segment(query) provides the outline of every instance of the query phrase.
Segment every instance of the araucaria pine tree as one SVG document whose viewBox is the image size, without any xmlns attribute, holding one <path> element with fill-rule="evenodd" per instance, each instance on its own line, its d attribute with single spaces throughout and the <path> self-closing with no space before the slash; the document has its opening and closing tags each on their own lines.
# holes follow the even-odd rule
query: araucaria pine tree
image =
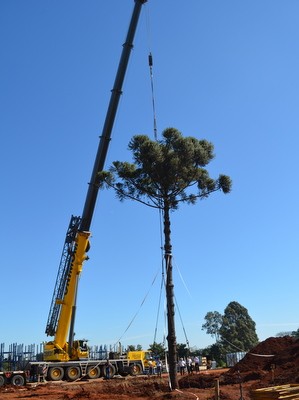
<svg viewBox="0 0 299 400">
<path fill-rule="evenodd" d="M 102 171 L 99 176 L 99 185 L 106 185 L 114 188 L 119 199 L 123 200 L 128 198 L 158 209 L 162 209 L 164 228 L 164 253 L 166 268 L 166 286 L 168 333 L 169 369 L 170 381 L 172 389 L 176 389 L 178 385 L 176 367 L 177 361 L 176 338 L 174 318 L 175 311 L 174 302 L 174 288 L 172 274 L 172 251 L 170 221 L 170 211 L 177 209 L 180 203 L 195 204 L 198 199 L 206 198 L 212 193 L 220 190 L 225 194 L 231 191 L 231 179 L 225 175 L 221 175 L 216 179 L 212 179 L 205 167 L 214 157 L 214 149 L 213 144 L 205 140 L 199 140 L 193 137 L 184 137 L 176 128 L 168 128 L 163 131 L 162 140 L 154 141 L 145 135 L 137 135 L 132 138 L 128 146 L 133 155 L 133 163 L 115 161 L 109 171 Z"/>
</svg>

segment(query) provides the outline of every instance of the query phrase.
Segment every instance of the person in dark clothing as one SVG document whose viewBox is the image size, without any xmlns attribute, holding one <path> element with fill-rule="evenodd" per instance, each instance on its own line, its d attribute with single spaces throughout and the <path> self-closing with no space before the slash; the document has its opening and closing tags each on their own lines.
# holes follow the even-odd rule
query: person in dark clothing
<svg viewBox="0 0 299 400">
<path fill-rule="evenodd" d="M 109 360 L 108 358 L 105 364 L 105 375 L 106 379 L 110 379 L 111 377 L 111 373 L 112 365 Z"/>
</svg>

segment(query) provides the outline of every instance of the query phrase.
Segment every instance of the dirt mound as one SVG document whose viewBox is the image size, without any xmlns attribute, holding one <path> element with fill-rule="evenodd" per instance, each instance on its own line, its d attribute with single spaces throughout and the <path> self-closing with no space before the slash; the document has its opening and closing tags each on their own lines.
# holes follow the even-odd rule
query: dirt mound
<svg viewBox="0 0 299 400">
<path fill-rule="evenodd" d="M 223 382 L 232 383 L 242 382 L 259 379 L 262 385 L 266 386 L 270 383 L 277 385 L 288 383 L 299 383 L 299 340 L 293 337 L 285 336 L 286 337 L 270 338 L 260 343 L 253 349 L 238 363 L 223 376 Z"/>
<path fill-rule="evenodd" d="M 237 384 L 255 381 L 256 387 L 260 387 L 272 385 L 279 385 L 288 383 L 293 384 L 299 383 L 299 339 L 287 336 L 286 337 L 270 338 L 260 343 L 253 349 L 239 362 L 233 367 L 226 372 L 212 375 L 203 373 L 198 375 L 186 376 L 180 379 L 180 387 L 210 388 L 215 385 L 215 379 L 219 379 L 221 385 Z"/>
<path fill-rule="evenodd" d="M 220 378 L 227 370 L 228 369 L 218 369 L 214 370 L 210 370 L 201 372 L 199 374 L 185 375 L 183 377 L 179 378 L 179 387 L 182 388 L 198 388 L 203 389 L 210 388 L 214 388 L 215 384 L 215 380 Z"/>
</svg>

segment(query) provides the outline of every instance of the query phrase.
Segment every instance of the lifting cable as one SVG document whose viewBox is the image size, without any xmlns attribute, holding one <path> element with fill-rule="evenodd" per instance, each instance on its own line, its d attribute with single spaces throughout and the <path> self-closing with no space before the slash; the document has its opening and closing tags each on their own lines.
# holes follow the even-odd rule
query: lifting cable
<svg viewBox="0 0 299 400">
<path fill-rule="evenodd" d="M 162 273 L 160 289 L 159 300 L 155 328 L 154 339 L 153 343 L 156 343 L 157 332 L 157 328 L 158 324 L 160 311 L 161 305 L 161 301 L 162 297 L 163 289 L 165 286 L 165 269 L 164 265 L 163 244 L 163 236 L 162 231 L 163 233 L 162 222 L 162 211 L 160 207 L 159 209 L 159 220 L 160 240 L 161 260 L 161 267 Z M 163 345 L 164 345 L 166 336 L 164 333 Z M 165 330 L 165 325 L 164 327 L 164 332 Z"/>
<path fill-rule="evenodd" d="M 150 52 L 148 57 L 150 73 L 151 87 L 152 101 L 153 117 L 153 121 L 154 137 L 156 141 L 157 139 L 157 122 L 156 118 L 155 101 L 154 89 L 153 72 L 153 60 L 152 53 Z"/>
<path fill-rule="evenodd" d="M 151 37 L 150 30 L 150 24 L 149 13 L 147 11 L 147 30 L 149 53 L 148 60 L 150 76 L 152 102 L 153 122 L 154 137 L 156 141 L 158 141 L 157 130 L 157 124 L 155 94 L 154 87 L 153 64 L 153 59 L 150 42 L 151 42 L 150 37 Z M 158 309 L 157 313 L 156 324 L 154 334 L 154 339 L 153 343 L 156 343 L 157 331 L 158 322 L 161 304 L 161 299 L 163 286 L 166 288 L 165 276 L 164 271 L 165 270 L 163 249 L 164 247 L 163 242 L 163 238 L 162 231 L 163 233 L 162 220 L 162 207 L 159 208 L 160 232 L 161 253 L 162 275 L 161 286 L 160 291 Z M 174 295 L 176 307 L 179 315 L 185 337 L 186 343 L 189 350 L 189 343 L 186 332 L 176 298 Z M 185 283 L 179 270 L 178 270 L 182 281 L 191 298 L 191 295 Z M 163 345 L 166 338 L 164 333 Z M 165 320 L 166 322 L 166 315 Z"/>
<path fill-rule="evenodd" d="M 153 58 L 152 53 L 150 50 L 150 28 L 148 8 L 146 8 L 147 12 L 146 14 L 147 18 L 147 32 L 149 53 L 148 60 L 150 73 L 151 93 L 152 100 L 153 122 L 154 136 L 155 140 L 158 140 L 157 133 L 157 124 L 155 104 L 154 86 L 153 71 Z M 164 278 L 163 245 L 162 230 L 163 232 L 162 225 L 162 218 L 161 214 L 162 212 L 160 207 L 159 211 L 160 217 L 160 240 L 161 244 L 162 264 L 162 279 L 161 283 L 159 303 L 154 337 L 154 343 L 156 342 L 157 328 L 159 316 L 159 312 L 161 304 L 161 298 L 163 286 Z M 151 288 L 154 284 L 159 272 L 158 270 L 153 280 L 150 288 L 143 299 L 138 309 L 132 318 L 127 327 L 123 333 L 117 341 L 116 340 L 115 347 L 119 343 L 132 324 L 136 318 L 145 301 L 149 294 Z"/>
<path fill-rule="evenodd" d="M 183 322 L 179 307 L 178 306 L 177 300 L 175 295 L 174 297 L 175 299 L 176 308 L 177 308 L 180 319 L 186 342 L 188 349 L 190 350 L 189 340 L 188 340 L 185 328 Z"/>
<path fill-rule="evenodd" d="M 185 328 L 181 315 L 178 305 L 177 300 L 175 295 L 175 302 L 179 315 L 182 327 L 184 333 L 187 346 L 190 351 L 190 347 L 189 340 L 188 340 Z M 179 269 L 177 265 L 175 265 L 180 277 L 183 284 L 191 299 L 192 299 L 192 296 L 185 282 Z"/>
<path fill-rule="evenodd" d="M 146 11 L 147 9 L 146 17 L 147 33 L 148 45 L 149 53 L 148 60 L 150 75 L 151 90 L 152 104 L 153 118 L 153 122 L 154 136 L 155 140 L 158 140 L 157 133 L 157 121 L 156 117 L 155 100 L 154 88 L 153 69 L 153 58 L 151 50 L 151 33 L 150 24 L 149 11 L 147 6 Z"/>
<path fill-rule="evenodd" d="M 188 349 L 190 349 L 189 340 L 188 340 L 185 328 L 181 314 L 178 304 L 176 296 L 174 294 L 174 297 L 176 308 L 177 309 L 180 320 L 182 327 L 184 333 L 185 339 Z M 166 269 L 166 271 L 168 267 L 167 265 Z M 166 284 L 165 282 L 165 286 L 166 288 Z"/>
<path fill-rule="evenodd" d="M 157 315 L 156 319 L 156 323 L 155 327 L 153 343 L 156 343 L 157 331 L 158 322 L 159 318 L 161 303 L 162 294 L 163 284 L 163 277 L 161 281 L 161 282 L 159 298 L 158 307 Z M 163 265 L 162 266 L 162 276 L 164 276 Z"/>
<path fill-rule="evenodd" d="M 179 275 L 184 287 L 185 287 L 186 290 L 190 297 L 190 299 L 192 299 L 192 295 L 189 290 L 184 279 L 183 278 L 183 277 L 179 268 L 178 265 L 175 264 L 175 266 L 177 270 Z"/>
<path fill-rule="evenodd" d="M 155 275 L 150 287 L 143 299 L 139 307 L 139 308 L 134 315 L 129 323 L 127 327 L 123 333 L 120 337 L 116 342 L 114 345 L 115 346 L 119 343 L 132 324 L 139 313 L 139 312 L 146 300 L 149 294 L 151 289 L 155 282 L 159 272 L 159 270 L 158 270 Z"/>
<path fill-rule="evenodd" d="M 148 41 L 149 53 L 148 60 L 150 76 L 152 103 L 153 121 L 154 139 L 158 142 L 157 127 L 156 109 L 155 102 L 154 79 L 153 76 L 153 58 L 151 50 L 150 41 L 150 27 L 149 14 L 147 11 L 147 25 Z M 163 221 L 162 215 L 163 211 L 161 206 L 159 208 L 160 234 L 161 263 L 162 269 L 162 274 L 160 291 L 158 309 L 157 313 L 153 344 L 156 344 L 157 328 L 158 322 L 160 309 L 161 305 L 161 299 L 163 288 L 164 286 L 166 294 L 165 270 L 164 257 L 163 248 L 164 250 L 162 219 Z M 163 345 L 165 349 L 166 335 L 167 308 L 167 307 L 164 307 L 164 330 Z M 183 329 L 188 347 L 189 350 L 189 344 L 184 326 L 183 325 Z M 167 353 L 165 353 L 165 360 L 167 366 Z M 170 375 L 169 377 L 169 386 L 171 390 L 171 386 Z M 179 315 L 182 323 L 181 313 L 179 312 Z M 179 309 L 175 298 L 176 305 L 178 310 L 179 311 Z M 161 205 L 161 200 L 159 204 Z M 167 271 L 167 265 L 166 268 Z"/>
<path fill-rule="evenodd" d="M 146 11 L 147 11 L 146 16 L 147 33 L 148 45 L 149 52 L 148 59 L 149 70 L 151 90 L 151 95 L 153 118 L 153 125 L 154 139 L 158 142 L 157 126 L 156 109 L 155 102 L 154 80 L 153 69 L 153 57 L 151 49 L 151 34 L 150 23 L 149 10 L 147 6 Z M 164 271 L 165 269 L 164 264 L 164 260 L 163 247 L 164 249 L 163 240 L 162 212 L 162 207 L 159 207 L 159 222 L 160 238 L 161 260 L 162 277 L 161 282 L 159 298 L 155 329 L 154 332 L 154 338 L 153 343 L 156 343 L 158 322 L 160 313 L 161 303 L 163 288 L 165 285 Z M 165 333 L 165 328 L 164 330 L 163 346 L 165 343 L 166 336 Z"/>
</svg>

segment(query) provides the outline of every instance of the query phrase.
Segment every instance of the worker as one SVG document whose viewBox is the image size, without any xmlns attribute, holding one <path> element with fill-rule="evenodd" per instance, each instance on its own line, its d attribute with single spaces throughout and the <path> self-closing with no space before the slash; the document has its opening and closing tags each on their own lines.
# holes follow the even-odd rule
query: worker
<svg viewBox="0 0 299 400">
<path fill-rule="evenodd" d="M 157 369 L 157 373 L 158 377 L 161 377 L 162 375 L 162 363 L 160 359 L 161 358 L 158 358 L 156 364 Z"/>
<path fill-rule="evenodd" d="M 179 370 L 181 375 L 184 375 L 185 373 L 186 362 L 185 361 L 183 358 L 180 358 L 179 363 Z"/>
<path fill-rule="evenodd" d="M 190 356 L 188 356 L 187 361 L 187 368 L 188 374 L 193 374 L 193 369 L 192 360 Z"/>
<path fill-rule="evenodd" d="M 38 381 L 38 365 L 34 364 L 32 366 L 31 364 L 30 375 L 30 382 L 34 382 Z"/>
<path fill-rule="evenodd" d="M 105 375 L 106 379 L 110 379 L 111 375 L 110 377 L 111 368 L 112 370 L 112 365 L 109 360 L 108 358 L 105 364 Z"/>
<path fill-rule="evenodd" d="M 195 356 L 194 359 L 195 372 L 198 373 L 199 371 L 199 363 L 200 361 L 198 356 Z"/>
<path fill-rule="evenodd" d="M 148 362 L 149 370 L 149 375 L 152 375 L 154 371 L 154 366 L 153 362 L 152 357 L 151 357 Z"/>
</svg>

